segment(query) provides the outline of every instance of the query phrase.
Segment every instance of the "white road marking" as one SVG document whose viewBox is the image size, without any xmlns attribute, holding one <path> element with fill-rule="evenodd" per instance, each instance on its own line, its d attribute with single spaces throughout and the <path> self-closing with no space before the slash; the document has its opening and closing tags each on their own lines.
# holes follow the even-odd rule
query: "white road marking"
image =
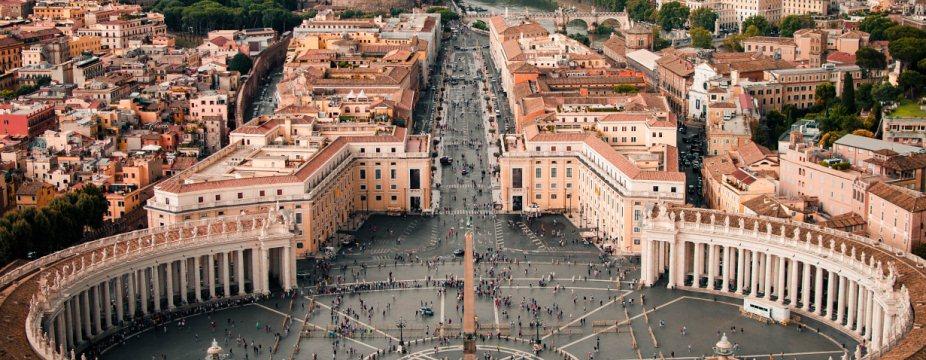
<svg viewBox="0 0 926 360">
<path fill-rule="evenodd" d="M 554 335 L 556 332 L 560 332 L 570 326 L 595 313 L 610 305 L 614 304 L 615 302 L 624 298 L 628 295 L 632 293 L 632 291 L 629 291 L 610 301 L 605 303 L 589 312 L 573 320 L 562 326 L 555 331 L 548 334 L 541 338 L 541 340 L 545 340 L 550 337 Z"/>
<path fill-rule="evenodd" d="M 350 316 L 340 311 L 335 310 L 326 304 L 316 301 L 319 306 L 326 308 L 346 318 L 380 334 L 395 341 L 399 341 L 399 339 L 387 333 L 386 333 L 375 327 Z"/>
<path fill-rule="evenodd" d="M 673 300 L 657 306 L 654 310 L 644 311 L 637 315 L 621 322 L 616 325 L 612 325 L 569 343 L 559 347 L 563 349 L 567 348 L 591 338 L 599 335 L 602 333 L 610 331 L 617 327 L 617 326 L 631 323 L 634 320 L 641 317 L 646 313 L 651 313 L 657 310 L 670 305 L 681 300 L 688 298 L 687 296 L 683 296 Z"/>
</svg>

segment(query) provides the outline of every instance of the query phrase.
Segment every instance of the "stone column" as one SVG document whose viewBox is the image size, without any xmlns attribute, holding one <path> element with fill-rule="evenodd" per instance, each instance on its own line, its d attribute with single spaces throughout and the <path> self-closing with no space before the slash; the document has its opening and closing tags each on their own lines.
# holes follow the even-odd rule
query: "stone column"
<svg viewBox="0 0 926 360">
<path fill-rule="evenodd" d="M 806 263 L 802 263 L 803 271 L 802 276 L 801 289 L 800 287 L 801 296 L 802 308 L 809 311 L 810 305 L 810 296 L 811 292 L 810 287 L 811 287 L 810 280 L 811 278 L 810 265 Z"/>
<path fill-rule="evenodd" d="M 882 335 L 881 337 L 882 347 L 886 347 L 890 345 L 890 341 L 891 341 L 890 337 L 891 329 L 893 325 L 893 320 L 892 315 L 887 312 L 888 311 L 883 311 L 882 320 L 883 318 L 882 327 Z"/>
<path fill-rule="evenodd" d="M 798 281 L 799 267 L 797 259 L 790 259 L 790 266 L 788 270 L 789 275 L 788 292 L 789 297 L 790 305 L 796 308 L 798 299 Z"/>
<path fill-rule="evenodd" d="M 730 251 L 731 251 L 730 246 L 724 246 L 723 250 L 723 254 L 722 283 L 722 292 L 730 292 L 729 283 L 731 275 L 731 263 L 732 259 Z"/>
<path fill-rule="evenodd" d="M 227 252 L 220 253 L 222 264 L 222 272 L 223 280 L 222 278 L 223 286 L 223 297 L 230 297 L 230 285 L 231 257 L 231 253 L 226 251 Z"/>
<path fill-rule="evenodd" d="M 847 311 L 846 328 L 850 330 L 854 328 L 854 321 L 856 317 L 857 292 L 858 288 L 856 281 L 849 281 L 848 286 L 847 300 L 848 309 Z"/>
<path fill-rule="evenodd" d="M 139 282 L 139 286 L 141 290 L 141 309 L 144 316 L 149 314 L 148 308 L 149 296 L 149 291 L 150 289 L 147 274 L 147 268 L 141 269 L 140 273 Z"/>
<path fill-rule="evenodd" d="M 736 289 L 738 293 L 743 293 L 744 284 L 745 266 L 744 262 L 745 256 L 745 249 L 741 248 L 737 248 L 736 259 L 737 257 L 736 284 Z"/>
<path fill-rule="evenodd" d="M 236 282 L 238 286 L 238 295 L 245 295 L 244 266 L 244 251 L 245 250 L 241 249 L 236 252 L 237 254 L 237 260 L 235 265 L 236 269 Z"/>
<path fill-rule="evenodd" d="M 667 288 L 671 289 L 676 287 L 676 281 L 678 277 L 678 262 L 677 258 L 679 255 L 677 241 L 670 242 L 669 251 L 669 272 Z"/>
<path fill-rule="evenodd" d="M 864 287 L 857 283 L 857 300 L 858 300 L 856 309 L 857 313 L 856 318 L 856 325 L 854 329 L 857 334 L 861 335 L 865 325 L 866 301 L 868 294 Z"/>
<path fill-rule="evenodd" d="M 685 279 L 687 270 L 687 266 L 689 262 L 687 248 L 687 242 L 683 240 L 676 240 L 679 246 L 678 251 L 677 257 L 672 261 L 678 261 L 677 265 L 677 273 L 678 277 L 675 281 L 676 285 L 680 287 L 684 286 Z"/>
<path fill-rule="evenodd" d="M 81 308 L 83 328 L 83 332 L 87 339 L 92 338 L 93 334 L 92 329 L 92 324 L 90 314 L 91 309 L 90 308 L 89 293 L 90 289 L 84 291 L 80 293 L 81 301 Z"/>
<path fill-rule="evenodd" d="M 773 257 L 770 253 L 765 255 L 764 265 L 764 298 L 767 300 L 771 300 L 772 292 L 772 285 L 773 266 L 774 262 Z"/>
<path fill-rule="evenodd" d="M 881 349 L 882 345 L 882 331 L 883 311 L 880 305 L 876 303 L 873 308 L 873 317 L 874 315 L 873 323 L 872 340 L 871 338 L 870 346 L 871 350 L 877 350 Z"/>
<path fill-rule="evenodd" d="M 750 273 L 750 295 L 753 297 L 757 297 L 758 281 L 758 276 L 759 260 L 756 251 L 750 251 L 751 262 Z"/>
<path fill-rule="evenodd" d="M 123 275 L 121 274 L 116 277 L 115 285 L 116 295 L 116 324 L 120 323 L 125 320 L 124 311 L 124 305 L 125 303 L 124 298 L 124 294 Z"/>
<path fill-rule="evenodd" d="M 174 275 L 173 266 L 174 261 L 169 261 L 165 264 L 166 280 L 166 291 L 167 303 L 168 309 L 175 309 L 174 298 L 174 290 L 173 279 Z"/>
<path fill-rule="evenodd" d="M 261 275 L 260 273 L 261 288 L 264 294 L 269 293 L 269 256 L 269 249 L 265 248 L 261 248 Z"/>
<path fill-rule="evenodd" d="M 837 301 L 837 317 L 836 319 L 837 323 L 842 324 L 845 318 L 846 294 L 847 289 L 845 276 L 839 275 L 839 285 Z"/>
<path fill-rule="evenodd" d="M 785 289 L 786 271 L 786 258 L 778 256 L 778 266 L 776 287 L 775 292 L 777 296 L 777 302 L 784 304 L 786 299 Z"/>
<path fill-rule="evenodd" d="M 719 247 L 713 244 L 707 244 L 708 253 L 707 286 L 709 290 L 715 290 L 714 283 L 717 276 L 718 262 L 718 256 L 717 252 Z"/>
<path fill-rule="evenodd" d="M 72 308 L 72 297 L 64 301 L 64 312 L 66 328 L 66 338 L 65 336 L 66 344 L 66 348 L 70 348 L 75 346 L 75 330 L 76 322 L 74 319 Z"/>
<path fill-rule="evenodd" d="M 251 275 L 252 281 L 253 293 L 258 294 L 262 293 L 260 277 L 261 267 L 260 256 L 261 252 L 259 248 L 253 248 L 252 251 L 252 262 Z"/>
<path fill-rule="evenodd" d="M 128 314 L 130 318 L 134 318 L 136 314 L 137 289 L 136 280 L 137 282 L 137 271 L 133 270 L 127 275 L 126 279 L 128 287 Z"/>
<path fill-rule="evenodd" d="M 813 282 L 814 284 L 814 301 L 813 299 L 814 313 L 818 316 L 822 316 L 823 301 L 822 296 L 822 292 L 823 270 L 821 266 L 815 266 L 815 273 Z"/>
<path fill-rule="evenodd" d="M 101 313 L 102 307 L 101 302 L 102 298 L 101 293 L 100 284 L 95 284 L 89 290 L 88 296 L 90 303 L 90 309 L 89 309 L 91 320 L 93 324 L 92 331 L 93 329 L 93 336 L 102 333 L 102 317 Z"/>
<path fill-rule="evenodd" d="M 282 271 L 284 279 L 283 283 L 284 285 L 284 290 L 291 290 L 293 286 L 292 281 L 292 276 L 291 261 L 292 251 L 291 247 L 288 243 L 283 249 L 281 256 L 283 257 L 282 265 L 284 270 Z"/>
<path fill-rule="evenodd" d="M 207 285 L 209 288 L 209 292 L 210 300 L 216 299 L 216 285 L 215 262 L 215 258 L 214 254 L 209 254 L 208 257 L 206 273 L 207 275 Z"/>
<path fill-rule="evenodd" d="M 106 280 L 103 284 L 104 286 L 103 290 L 104 308 L 104 314 L 105 318 L 104 325 L 107 330 L 113 326 L 112 320 L 112 311 L 113 305 L 110 288 L 110 281 Z"/>
<path fill-rule="evenodd" d="M 67 327 L 65 324 L 65 312 L 62 310 L 55 318 L 55 344 L 59 347 L 63 345 L 67 346 L 67 337 L 66 333 Z"/>
<path fill-rule="evenodd" d="M 179 291 L 180 299 L 180 305 L 184 305 L 189 302 L 188 283 L 188 275 L 189 277 L 188 268 L 188 258 L 182 258 L 179 263 L 180 272 L 179 277 L 180 287 Z"/>
<path fill-rule="evenodd" d="M 161 312 L 161 293 L 159 264 L 155 264 L 152 268 L 152 283 L 153 291 L 152 295 L 154 302 L 153 308 L 155 312 Z"/>
<path fill-rule="evenodd" d="M 870 290 L 867 290 L 868 295 L 866 301 L 866 307 L 865 330 L 865 334 L 864 338 L 870 340 L 872 336 L 873 322 L 873 306 L 875 305 L 874 296 L 874 292 Z"/>
<path fill-rule="evenodd" d="M 83 317 L 80 298 L 81 298 L 80 294 L 79 294 L 70 300 L 71 304 L 71 314 L 73 318 L 73 342 L 72 346 L 75 347 L 79 344 L 82 343 L 84 338 L 83 334 L 84 324 Z"/>
<path fill-rule="evenodd" d="M 832 320 L 833 318 L 834 310 L 833 305 L 835 300 L 836 292 L 837 275 L 831 271 L 828 271 L 829 276 L 827 282 L 826 306 L 826 310 L 825 314 L 827 319 Z"/>
<path fill-rule="evenodd" d="M 758 261 L 758 266 L 756 270 L 757 274 L 757 287 L 756 291 L 758 297 L 759 290 L 764 291 L 765 279 L 765 269 L 766 259 L 768 255 L 764 253 L 759 253 L 757 257 Z"/>
<path fill-rule="evenodd" d="M 195 300 L 198 302 L 202 302 L 202 278 L 201 280 L 202 275 L 201 260 L 201 256 L 194 256 L 194 264 L 193 268 L 194 280 Z"/>
<path fill-rule="evenodd" d="M 693 270 L 693 283 L 692 287 L 696 288 L 700 288 L 700 281 L 702 273 L 704 266 L 704 261 L 703 246 L 701 243 L 693 242 L 694 249 Z"/>
</svg>

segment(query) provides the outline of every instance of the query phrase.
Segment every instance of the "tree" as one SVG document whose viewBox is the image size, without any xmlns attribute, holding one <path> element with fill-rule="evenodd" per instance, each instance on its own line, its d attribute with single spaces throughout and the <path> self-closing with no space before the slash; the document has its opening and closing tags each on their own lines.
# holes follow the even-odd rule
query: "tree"
<svg viewBox="0 0 926 360">
<path fill-rule="evenodd" d="M 908 98 L 917 98 L 926 85 L 926 76 L 916 71 L 910 70 L 904 70 L 901 74 L 898 80 L 901 89 Z"/>
<path fill-rule="evenodd" d="M 874 14 L 866 17 L 859 23 L 859 29 L 870 34 L 870 41 L 886 40 L 885 30 L 895 25 L 895 23 L 885 16 L 881 14 Z"/>
<path fill-rule="evenodd" d="M 712 48 L 712 37 L 711 32 L 703 28 L 699 27 L 695 27 L 691 29 L 690 34 L 692 41 L 692 46 L 699 48 L 706 49 Z"/>
<path fill-rule="evenodd" d="M 926 56 L 926 38 L 903 38 L 891 41 L 889 45 L 889 50 L 892 57 L 902 61 L 907 64 L 915 64 Z"/>
<path fill-rule="evenodd" d="M 831 103 L 831 102 L 836 96 L 836 92 L 835 88 L 830 82 L 825 82 L 820 84 L 816 87 L 815 94 L 815 100 L 820 104 L 825 106 Z"/>
<path fill-rule="evenodd" d="M 577 34 L 571 34 L 567 36 L 587 46 L 591 45 L 590 44 L 590 40 L 588 36 L 583 34 L 575 33 Z"/>
<path fill-rule="evenodd" d="M 759 32 L 758 27 L 754 25 L 750 25 L 744 32 L 740 34 L 736 34 L 728 36 L 724 39 L 724 45 L 728 48 L 733 51 L 740 52 L 745 51 L 742 45 L 742 41 L 751 36 L 756 36 Z"/>
<path fill-rule="evenodd" d="M 242 53 L 236 53 L 228 63 L 228 71 L 237 71 L 243 75 L 249 73 L 253 65 L 253 61 L 247 56 Z"/>
<path fill-rule="evenodd" d="M 713 10 L 707 7 L 701 7 L 691 12 L 689 19 L 690 25 L 693 27 L 700 27 L 708 30 L 712 32 L 715 28 L 715 24 L 718 18 L 718 14 Z"/>
<path fill-rule="evenodd" d="M 472 23 L 472 27 L 476 29 L 484 30 L 485 31 L 489 31 L 489 28 L 487 24 L 482 20 L 477 20 Z"/>
<path fill-rule="evenodd" d="M 863 69 L 866 76 L 872 70 L 882 70 L 886 68 L 886 58 L 884 54 L 870 47 L 863 47 L 856 51 L 856 64 Z"/>
<path fill-rule="evenodd" d="M 745 19 L 742 24 L 742 28 L 747 29 L 751 26 L 755 26 L 758 31 L 757 35 L 761 35 L 765 36 L 770 35 L 773 29 L 772 25 L 768 22 L 766 18 L 760 15 L 754 15 Z"/>
<path fill-rule="evenodd" d="M 888 41 L 894 41 L 903 38 L 926 38 L 926 31 L 920 30 L 920 29 L 905 25 L 894 25 L 884 30 L 884 35 Z"/>
<path fill-rule="evenodd" d="M 651 21 L 654 19 L 654 15 L 656 11 L 655 6 L 648 0 L 629 0 L 626 5 L 626 9 L 630 18 L 636 21 Z"/>
<path fill-rule="evenodd" d="M 688 8 L 677 1 L 671 1 L 673 2 L 664 3 L 661 8 L 657 13 L 656 18 L 658 24 L 666 31 L 682 28 L 689 16 L 690 9 Z"/>
<path fill-rule="evenodd" d="M 850 72 L 844 72 L 842 93 L 840 98 L 842 106 L 850 113 L 856 113 L 856 103 L 855 90 L 852 76 Z"/>
<path fill-rule="evenodd" d="M 882 82 L 875 86 L 872 90 L 872 96 L 874 100 L 880 103 L 885 103 L 897 101 L 902 93 L 900 89 L 887 82 Z"/>
<path fill-rule="evenodd" d="M 857 129 L 852 132 L 853 135 L 861 136 L 870 138 L 874 138 L 875 134 L 868 130 L 864 129 Z"/>
<path fill-rule="evenodd" d="M 780 21 L 780 37 L 792 37 L 794 32 L 801 29 L 813 28 L 815 27 L 815 23 L 810 15 L 789 15 Z"/>
<path fill-rule="evenodd" d="M 613 88 L 614 92 L 621 94 L 630 94 L 637 93 L 639 90 L 636 86 L 628 84 L 622 84 L 618 85 L 615 85 Z"/>
<path fill-rule="evenodd" d="M 857 86 L 856 91 L 856 105 L 858 109 L 865 110 L 870 110 L 873 106 L 875 102 L 872 94 L 874 85 L 870 83 L 864 83 Z"/>
</svg>

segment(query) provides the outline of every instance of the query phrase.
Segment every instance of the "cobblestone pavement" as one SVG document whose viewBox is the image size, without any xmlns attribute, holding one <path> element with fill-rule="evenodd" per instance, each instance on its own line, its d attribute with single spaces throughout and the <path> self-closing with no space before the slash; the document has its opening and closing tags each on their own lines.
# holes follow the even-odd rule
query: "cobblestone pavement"
<svg viewBox="0 0 926 360">
<path fill-rule="evenodd" d="M 481 335 L 477 355 L 484 359 L 590 359 L 695 358 L 708 354 L 721 333 L 728 333 L 741 358 L 829 359 L 842 356 L 842 343 L 854 349 L 855 345 L 848 337 L 825 327 L 819 334 L 812 322 L 801 332 L 797 326 L 766 325 L 739 315 L 740 301 L 657 287 L 639 290 L 633 286 L 638 270 L 632 259 L 603 258 L 595 247 L 580 242 L 578 230 L 563 216 L 551 215 L 531 219 L 492 213 L 491 184 L 492 169 L 487 167 L 484 111 L 477 85 L 463 81 L 446 86 L 450 114 L 439 127 L 443 156 L 454 158 L 453 165 L 440 168 L 440 211 L 432 217 L 372 215 L 356 233 L 358 244 L 344 250 L 329 263 L 329 272 L 312 274 L 315 262 L 299 261 L 301 293 L 291 300 L 278 297 L 248 306 L 188 318 L 182 327 L 175 323 L 160 329 L 139 333 L 104 354 L 106 359 L 202 359 L 213 337 L 229 352 L 230 359 L 357 359 L 381 352 L 386 359 L 460 359 L 462 352 L 458 326 L 462 312 L 457 284 L 449 280 L 462 279 L 462 267 L 454 251 L 462 248 L 463 231 L 470 223 L 476 239 L 476 251 L 485 256 L 477 267 L 481 290 L 476 311 Z M 450 53 L 449 75 L 464 79 L 476 73 L 472 52 L 459 51 Z M 324 279 L 355 291 L 319 294 L 316 279 Z M 457 44 L 473 48 L 487 43 L 486 39 L 464 34 Z M 530 344 L 538 335 L 546 349 L 533 356 Z M 402 339 L 410 342 L 406 355 L 390 352 Z M 429 308 L 433 315 L 421 315 L 422 307 Z"/>
</svg>

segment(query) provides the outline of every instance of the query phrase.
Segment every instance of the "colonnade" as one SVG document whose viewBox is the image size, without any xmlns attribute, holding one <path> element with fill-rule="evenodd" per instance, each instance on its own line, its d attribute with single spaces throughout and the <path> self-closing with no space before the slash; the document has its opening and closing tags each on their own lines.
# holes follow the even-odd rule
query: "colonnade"
<svg viewBox="0 0 926 360">
<path fill-rule="evenodd" d="M 54 342 L 70 348 L 77 347 L 82 343 L 137 317 L 143 317 L 189 304 L 251 294 L 264 294 L 270 291 L 271 249 L 257 247 L 190 256 L 182 256 L 176 259 L 166 259 L 132 268 L 128 272 L 106 276 L 102 281 L 88 284 L 82 289 L 76 289 L 74 294 L 64 302 L 58 312 L 46 317 L 46 327 Z M 280 265 L 280 286 L 285 289 L 293 288 L 288 261 L 291 256 L 291 246 L 277 248 Z"/>
<path fill-rule="evenodd" d="M 847 248 L 848 241 L 837 247 L 834 239 L 827 247 L 822 235 L 795 228 L 791 231 L 782 226 L 776 235 L 771 224 L 756 223 L 750 228 L 741 219 L 739 226 L 730 224 L 729 218 L 722 225 L 715 213 L 696 214 L 698 220 L 677 221 L 685 215 L 666 216 L 645 227 L 641 255 L 641 283 L 648 287 L 664 280 L 667 288 L 680 288 L 753 298 L 782 306 L 840 328 L 867 346 L 870 353 L 885 348 L 900 335 L 909 319 L 909 295 L 894 289 L 894 264 L 884 264 L 870 255 L 877 251 L 860 244 Z"/>
</svg>

